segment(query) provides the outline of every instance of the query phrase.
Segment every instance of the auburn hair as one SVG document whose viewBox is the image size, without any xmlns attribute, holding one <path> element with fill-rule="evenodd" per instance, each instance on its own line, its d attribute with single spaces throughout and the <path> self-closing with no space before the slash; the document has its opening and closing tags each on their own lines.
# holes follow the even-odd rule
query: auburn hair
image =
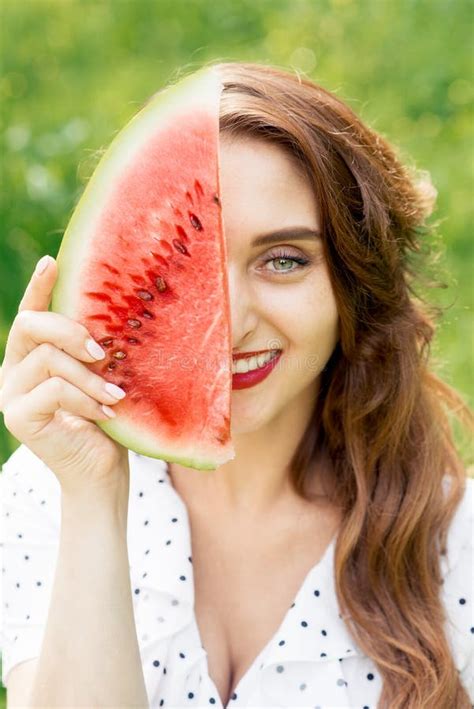
<svg viewBox="0 0 474 709">
<path fill-rule="evenodd" d="M 444 630 L 446 615 L 441 599 L 440 555 L 446 554 L 447 531 L 465 488 L 467 473 L 454 442 L 449 413 L 473 430 L 473 416 L 459 394 L 429 370 L 430 346 L 440 308 L 430 307 L 414 290 L 422 275 L 427 239 L 435 230 L 425 222 L 432 212 L 436 193 L 429 180 L 420 181 L 416 169 L 403 165 L 387 141 L 364 123 L 342 99 L 304 77 L 276 67 L 253 63 L 214 62 L 223 80 L 220 113 L 220 132 L 242 137 L 251 136 L 275 142 L 298 159 L 314 189 L 327 262 L 340 318 L 340 339 L 321 377 L 320 389 L 311 421 L 291 461 L 290 476 L 294 490 L 306 500 L 309 477 L 322 450 L 330 461 L 334 502 L 344 511 L 335 549 L 335 585 L 343 618 L 358 645 L 377 665 L 384 681 L 379 704 L 380 709 L 418 709 L 425 707 L 468 709 L 470 700 L 460 681 Z"/>
</svg>

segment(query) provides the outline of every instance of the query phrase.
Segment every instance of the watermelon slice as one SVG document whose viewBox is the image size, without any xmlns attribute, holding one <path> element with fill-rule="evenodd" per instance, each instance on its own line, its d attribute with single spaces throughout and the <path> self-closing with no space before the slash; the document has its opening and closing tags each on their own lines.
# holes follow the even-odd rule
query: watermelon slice
<svg viewBox="0 0 474 709">
<path fill-rule="evenodd" d="M 58 254 L 58 278 L 52 298 L 52 309 L 84 324 L 106 351 L 106 359 L 86 366 L 127 391 L 127 396 L 114 407 L 117 419 L 96 422 L 109 436 L 136 452 L 198 469 L 211 470 L 235 457 L 230 435 L 230 403 L 232 387 L 232 353 L 225 241 L 220 207 L 218 166 L 219 106 L 222 84 L 217 70 L 211 67 L 200 70 L 155 95 L 117 135 L 102 158 L 77 205 L 65 233 Z"/>
</svg>

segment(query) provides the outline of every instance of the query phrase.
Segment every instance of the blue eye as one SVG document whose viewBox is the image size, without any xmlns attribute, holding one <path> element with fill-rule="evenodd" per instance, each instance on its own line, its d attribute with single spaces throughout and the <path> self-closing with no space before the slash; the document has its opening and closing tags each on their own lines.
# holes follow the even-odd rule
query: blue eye
<svg viewBox="0 0 474 709">
<path fill-rule="evenodd" d="M 282 268 L 276 267 L 270 271 L 273 273 L 292 273 L 298 270 L 303 267 L 309 263 L 308 259 L 301 257 L 297 257 L 287 253 L 279 253 L 276 255 L 274 254 L 269 258 L 265 260 L 265 264 L 271 262 L 275 262 Z M 285 261 L 287 265 L 289 262 L 293 262 L 299 264 L 299 267 L 289 268 L 285 265 Z"/>
</svg>

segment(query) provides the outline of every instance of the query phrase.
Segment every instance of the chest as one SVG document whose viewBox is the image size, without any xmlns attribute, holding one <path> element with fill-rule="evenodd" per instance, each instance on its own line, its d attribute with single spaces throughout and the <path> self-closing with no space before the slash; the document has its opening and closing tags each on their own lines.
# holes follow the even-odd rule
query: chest
<svg viewBox="0 0 474 709">
<path fill-rule="evenodd" d="M 220 533 L 218 527 L 191 521 L 195 599 L 195 613 L 202 643 L 207 653 L 209 675 L 216 686 L 224 706 L 226 706 L 234 690 L 259 655 L 276 633 L 310 570 L 322 557 L 336 529 L 334 521 L 326 519 L 317 525 L 307 527 L 282 539 L 275 540 L 270 530 L 260 530 L 260 537 L 255 533 L 241 533 L 235 536 L 228 530 Z"/>
</svg>

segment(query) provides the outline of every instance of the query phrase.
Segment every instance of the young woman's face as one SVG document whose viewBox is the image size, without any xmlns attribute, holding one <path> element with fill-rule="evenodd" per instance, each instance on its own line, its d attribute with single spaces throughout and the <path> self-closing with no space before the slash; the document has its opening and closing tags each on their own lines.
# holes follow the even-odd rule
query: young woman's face
<svg viewBox="0 0 474 709">
<path fill-rule="evenodd" d="M 234 433 L 255 431 L 295 406 L 311 412 L 317 394 L 320 374 L 334 349 L 339 336 L 339 323 L 335 300 L 323 254 L 322 238 L 307 233 L 320 231 L 314 196 L 306 177 L 295 160 L 275 144 L 253 138 L 231 138 L 223 134 L 220 146 L 220 170 L 222 209 L 228 254 L 228 268 L 231 308 L 233 354 L 280 349 L 282 354 L 276 366 L 264 380 L 248 388 L 232 389 L 232 422 Z M 273 243 L 254 245 L 256 238 L 292 227 L 302 232 L 297 240 L 283 234 Z"/>
</svg>

